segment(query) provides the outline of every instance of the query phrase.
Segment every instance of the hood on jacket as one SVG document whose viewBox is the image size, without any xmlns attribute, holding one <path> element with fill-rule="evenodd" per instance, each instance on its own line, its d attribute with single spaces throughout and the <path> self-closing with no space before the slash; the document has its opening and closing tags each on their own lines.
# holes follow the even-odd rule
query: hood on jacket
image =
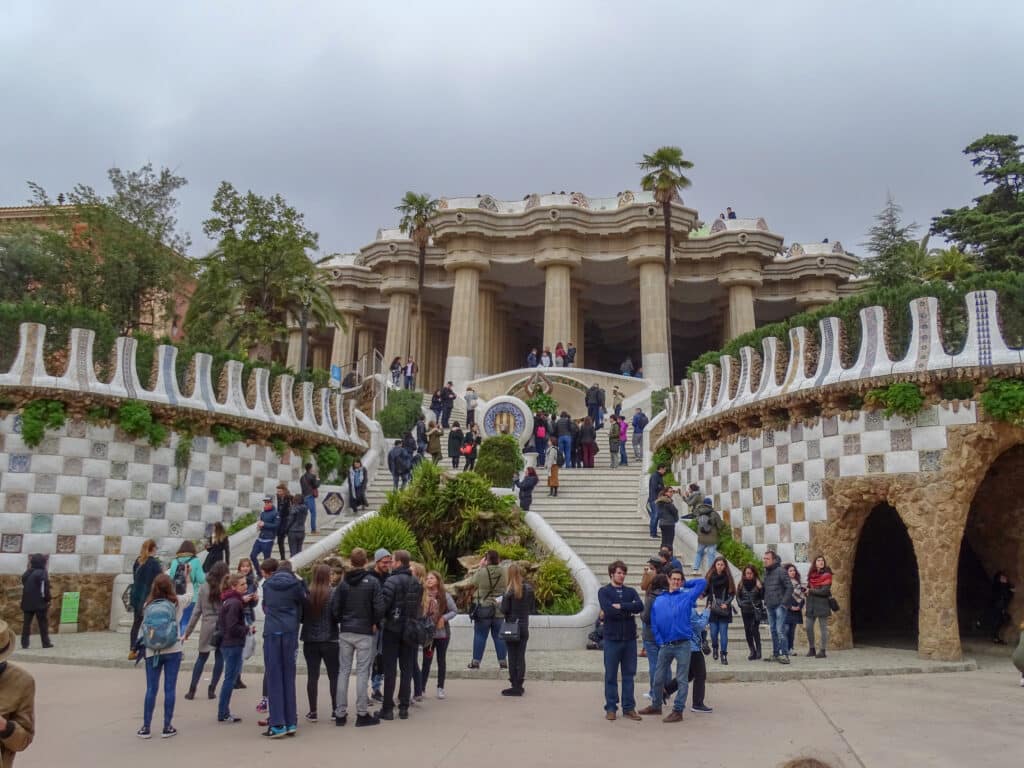
<svg viewBox="0 0 1024 768">
<path fill-rule="evenodd" d="M 355 570 L 349 571 L 343 576 L 343 580 L 351 587 L 357 586 L 368 574 L 367 570 L 362 568 Z"/>
<path fill-rule="evenodd" d="M 298 588 L 301 588 L 301 581 L 293 574 L 286 571 L 278 570 L 263 582 L 263 587 L 264 591 L 279 592 L 284 592 Z"/>
<path fill-rule="evenodd" d="M 42 554 L 32 554 L 29 558 L 29 564 L 32 569 L 44 569 L 46 565 L 46 556 Z"/>
<path fill-rule="evenodd" d="M 241 601 L 241 595 L 235 590 L 230 588 L 222 591 L 220 597 L 221 603 L 233 597 Z"/>
</svg>

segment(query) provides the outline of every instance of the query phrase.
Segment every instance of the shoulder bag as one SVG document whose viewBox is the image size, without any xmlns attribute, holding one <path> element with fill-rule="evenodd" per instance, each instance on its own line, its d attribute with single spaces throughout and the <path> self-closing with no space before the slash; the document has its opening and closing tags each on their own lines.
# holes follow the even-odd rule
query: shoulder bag
<svg viewBox="0 0 1024 768">
<path fill-rule="evenodd" d="M 482 599 L 478 599 L 474 602 L 469 615 L 474 622 L 480 620 L 488 620 L 494 618 L 496 614 L 496 609 L 494 605 L 483 605 L 482 602 L 492 596 L 495 583 L 490 572 L 488 572 L 489 587 L 487 593 Z"/>
<path fill-rule="evenodd" d="M 510 644 L 516 644 L 521 641 L 520 626 L 517 619 L 506 619 L 503 624 L 500 634 L 505 643 Z"/>
</svg>

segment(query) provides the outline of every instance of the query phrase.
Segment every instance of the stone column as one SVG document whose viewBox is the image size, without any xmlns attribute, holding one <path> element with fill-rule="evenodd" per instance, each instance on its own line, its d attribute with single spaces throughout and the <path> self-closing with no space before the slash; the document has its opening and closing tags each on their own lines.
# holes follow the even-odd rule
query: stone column
<svg viewBox="0 0 1024 768">
<path fill-rule="evenodd" d="M 585 314 L 585 302 L 583 298 L 583 288 L 574 286 L 573 291 L 573 301 L 574 311 L 573 315 L 572 336 L 571 340 L 575 343 L 577 351 L 574 363 L 574 367 L 579 368 L 585 368 L 584 336 Z"/>
<path fill-rule="evenodd" d="M 287 350 L 286 365 L 294 371 L 298 372 L 300 367 L 301 345 L 301 329 L 297 328 L 293 328 L 289 330 Z"/>
<path fill-rule="evenodd" d="M 549 347 L 553 355 L 557 343 L 566 344 L 572 334 L 572 323 L 573 309 L 571 287 L 572 263 L 562 260 L 555 262 L 548 261 L 544 263 L 545 273 L 545 293 L 543 346 Z"/>
<path fill-rule="evenodd" d="M 445 266 L 450 271 L 454 272 L 454 288 L 444 381 L 452 381 L 456 391 L 461 392 L 468 381 L 473 378 L 475 367 L 475 357 L 478 353 L 480 272 L 487 268 L 487 261 L 477 254 L 466 252 L 450 257 Z"/>
<path fill-rule="evenodd" d="M 492 283 L 482 283 L 480 287 L 478 315 L 479 321 L 477 340 L 478 345 L 475 363 L 475 377 L 485 376 L 494 373 L 494 356 L 496 344 L 495 331 L 495 319 L 497 295 L 502 286 Z"/>
<path fill-rule="evenodd" d="M 438 327 L 432 328 L 430 334 L 429 361 L 430 378 L 424 381 L 424 390 L 430 392 L 444 384 L 441 380 L 444 374 L 447 344 L 446 333 L 444 329 L 438 325 Z"/>
<path fill-rule="evenodd" d="M 372 328 L 365 325 L 361 325 L 357 324 L 356 331 L 356 358 L 361 361 L 366 368 L 361 372 L 365 375 L 369 373 L 369 367 L 371 364 L 370 356 L 374 347 L 374 336 Z"/>
<path fill-rule="evenodd" d="M 754 330 L 756 326 L 754 310 L 753 287 L 746 283 L 733 283 L 728 286 L 728 307 L 725 324 L 727 341 L 732 339 L 741 334 Z"/>
<path fill-rule="evenodd" d="M 642 363 L 645 379 L 658 389 L 670 386 L 668 360 L 669 338 L 669 319 L 665 283 L 664 254 L 652 248 L 630 256 L 629 261 L 639 269 L 641 340 Z"/>
<path fill-rule="evenodd" d="M 342 317 L 345 327 L 335 326 L 334 331 L 329 365 L 338 365 L 343 367 L 343 378 L 346 372 L 344 366 L 349 366 L 354 360 L 356 341 L 356 315 L 348 312 L 343 312 Z"/>
<path fill-rule="evenodd" d="M 388 319 L 384 350 L 385 366 L 389 365 L 395 357 L 400 357 L 404 360 L 410 352 L 411 340 L 411 319 L 413 303 L 413 295 L 400 291 L 395 291 L 390 294 Z"/>
<path fill-rule="evenodd" d="M 723 324 L 726 340 L 730 340 L 741 334 L 754 330 L 756 326 L 754 307 L 754 290 L 762 284 L 762 254 L 757 251 L 739 253 L 730 253 L 723 256 L 718 280 L 720 285 L 727 289 L 728 306 Z"/>
</svg>

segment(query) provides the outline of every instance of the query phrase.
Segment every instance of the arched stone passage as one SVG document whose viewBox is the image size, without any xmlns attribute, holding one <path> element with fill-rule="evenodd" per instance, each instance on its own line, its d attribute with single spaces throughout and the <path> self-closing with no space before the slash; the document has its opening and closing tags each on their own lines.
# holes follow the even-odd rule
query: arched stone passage
<svg viewBox="0 0 1024 768">
<path fill-rule="evenodd" d="M 852 640 L 857 644 L 874 644 L 916 649 L 918 633 L 919 585 L 917 561 L 910 536 L 896 509 L 882 502 L 871 511 L 861 530 L 854 562 L 850 605 Z"/>
<path fill-rule="evenodd" d="M 961 635 L 991 637 L 992 631 L 989 609 L 993 576 L 1000 571 L 1005 572 L 1013 584 L 1021 585 L 1024 578 L 1024 493 L 1024 445 L 1018 444 L 1003 452 L 989 467 L 971 503 L 962 541 L 958 571 L 958 615 Z M 1015 624 L 1024 619 L 1024 590 L 1019 590 L 1009 610 Z"/>
</svg>

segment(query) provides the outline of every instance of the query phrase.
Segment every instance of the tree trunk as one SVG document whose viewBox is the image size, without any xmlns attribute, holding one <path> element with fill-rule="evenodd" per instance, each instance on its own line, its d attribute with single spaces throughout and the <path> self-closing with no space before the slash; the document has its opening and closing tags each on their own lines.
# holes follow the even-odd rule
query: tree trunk
<svg viewBox="0 0 1024 768">
<path fill-rule="evenodd" d="M 673 385 L 674 381 L 673 362 L 673 345 L 671 319 L 671 287 L 672 247 L 671 216 L 671 200 L 663 202 L 663 213 L 665 229 L 665 239 L 664 243 L 665 253 L 665 281 L 666 303 L 667 345 L 667 362 L 669 386 Z"/>
<path fill-rule="evenodd" d="M 300 315 L 301 336 L 300 337 L 300 350 L 299 373 L 300 375 L 306 372 L 306 363 L 308 355 L 308 332 L 309 310 L 304 307 Z"/>
<path fill-rule="evenodd" d="M 414 344 L 413 338 L 419 339 L 422 334 L 423 319 L 422 312 L 422 296 L 424 288 L 425 278 L 425 267 L 426 245 L 422 243 L 419 248 L 418 265 L 418 286 L 416 308 L 416 326 L 409 335 L 409 339 L 410 349 L 407 355 L 407 361 L 412 355 L 412 349 L 415 345 L 417 356 L 421 351 L 416 343 Z"/>
</svg>

